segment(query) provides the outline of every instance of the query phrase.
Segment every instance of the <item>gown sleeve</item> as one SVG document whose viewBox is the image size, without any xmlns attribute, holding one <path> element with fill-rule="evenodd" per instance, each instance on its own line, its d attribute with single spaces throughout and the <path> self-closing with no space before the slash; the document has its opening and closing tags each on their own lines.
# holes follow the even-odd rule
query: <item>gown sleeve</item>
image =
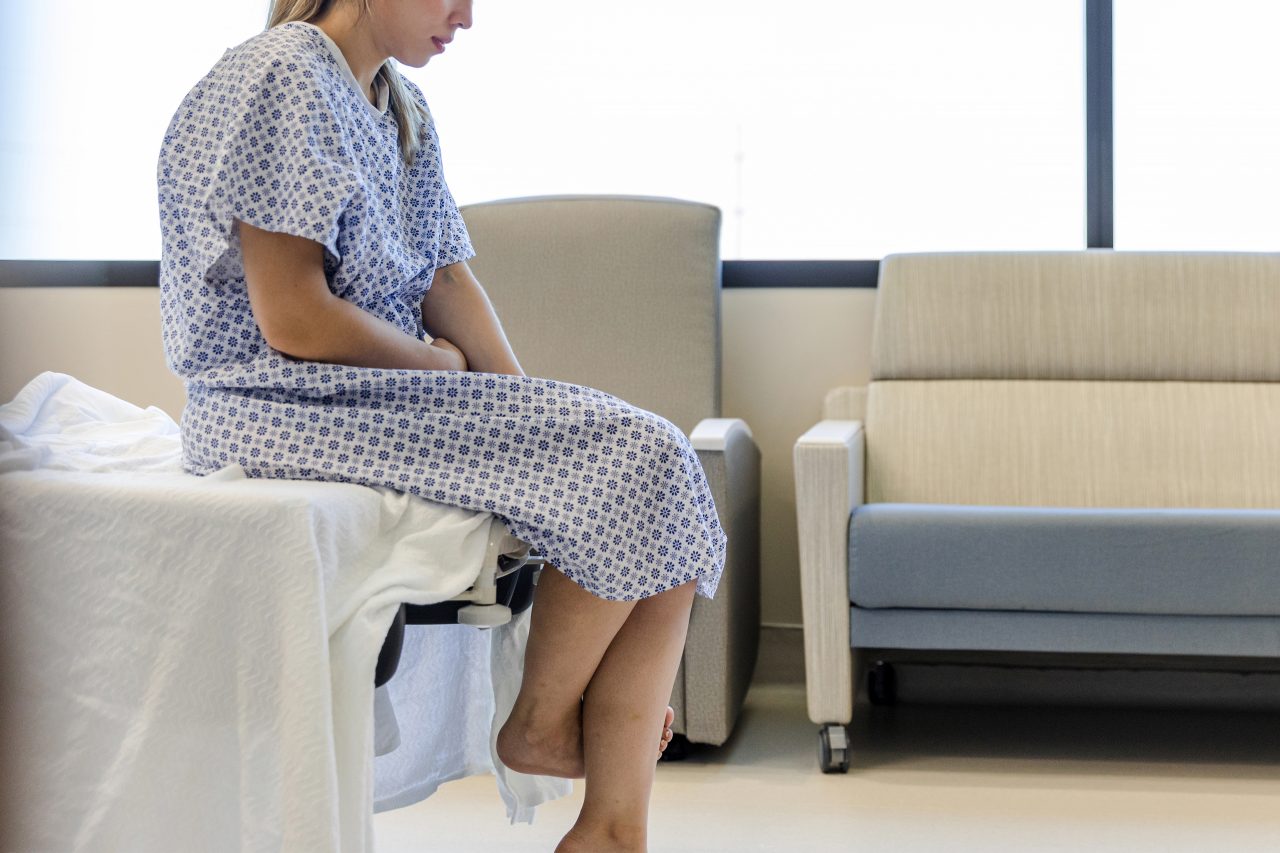
<svg viewBox="0 0 1280 853">
<path fill-rule="evenodd" d="M 315 76 L 296 63 L 276 58 L 247 76 L 240 105 L 232 109 L 225 131 L 223 154 L 217 165 L 216 188 L 208 199 L 217 221 L 229 233 L 234 218 L 264 230 L 302 237 L 321 243 L 336 260 L 341 261 L 342 218 L 360 216 L 361 186 L 348 140 Z"/>
<path fill-rule="evenodd" d="M 448 187 L 444 185 L 440 203 L 440 210 L 442 219 L 439 251 L 437 257 L 437 268 L 467 260 L 475 255 L 464 220 Z"/>
</svg>

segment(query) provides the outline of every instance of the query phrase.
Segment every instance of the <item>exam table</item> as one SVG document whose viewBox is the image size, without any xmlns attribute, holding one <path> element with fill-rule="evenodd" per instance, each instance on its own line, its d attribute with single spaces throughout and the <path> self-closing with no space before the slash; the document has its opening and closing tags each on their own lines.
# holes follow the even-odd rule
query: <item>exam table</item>
<svg viewBox="0 0 1280 853">
<path fill-rule="evenodd" d="M 415 803 L 452 778 L 493 771 L 510 820 L 532 820 L 534 806 L 569 792 L 568 782 L 507 772 L 496 759 L 492 741 L 518 690 L 533 585 L 541 562 L 493 516 L 355 484 L 248 479 L 235 465 L 203 478 L 181 472 L 177 425 L 159 409 L 141 409 L 61 374 L 44 373 L 0 409 L 0 653 L 5 685 L 3 761 L 9 779 L 1 806 L 4 849 L 115 850 L 371 850 L 373 811 Z"/>
</svg>

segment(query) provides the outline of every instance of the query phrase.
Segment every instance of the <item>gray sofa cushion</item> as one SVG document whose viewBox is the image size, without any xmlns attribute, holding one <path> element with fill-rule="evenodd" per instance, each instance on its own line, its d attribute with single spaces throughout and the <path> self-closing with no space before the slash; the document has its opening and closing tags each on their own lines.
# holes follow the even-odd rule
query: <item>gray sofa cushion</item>
<svg viewBox="0 0 1280 853">
<path fill-rule="evenodd" d="M 849 541 L 851 602 L 862 608 L 923 608 L 1102 613 L 1217 615 L 1280 615 L 1280 510 L 1114 509 L 1079 509 L 918 504 L 868 504 L 852 513 Z"/>
<path fill-rule="evenodd" d="M 1041 652 L 1049 653 L 1276 658 L 1280 656 L 1280 616 L 1215 616 L 1023 612 L 926 609 L 851 609 L 851 646 L 857 648 L 981 651 Z"/>
</svg>

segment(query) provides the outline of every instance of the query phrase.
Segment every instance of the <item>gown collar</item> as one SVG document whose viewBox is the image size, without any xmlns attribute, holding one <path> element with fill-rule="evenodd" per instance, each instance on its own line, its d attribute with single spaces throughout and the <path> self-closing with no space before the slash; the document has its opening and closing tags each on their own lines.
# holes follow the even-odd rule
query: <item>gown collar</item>
<svg viewBox="0 0 1280 853">
<path fill-rule="evenodd" d="M 315 30 L 323 39 L 326 46 L 333 56 L 344 76 L 360 95 L 361 99 L 368 107 L 370 111 L 380 116 L 386 114 L 389 96 L 387 84 L 379 75 L 374 78 L 374 86 L 377 98 L 376 104 L 370 102 L 362 87 L 356 79 L 346 59 L 338 45 L 322 29 L 315 25 L 307 22 L 297 22 Z"/>
</svg>

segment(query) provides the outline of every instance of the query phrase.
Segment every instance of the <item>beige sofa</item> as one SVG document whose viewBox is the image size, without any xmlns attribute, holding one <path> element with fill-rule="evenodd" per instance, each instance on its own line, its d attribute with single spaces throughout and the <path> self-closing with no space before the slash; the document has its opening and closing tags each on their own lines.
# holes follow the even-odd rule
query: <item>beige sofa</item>
<svg viewBox="0 0 1280 853">
<path fill-rule="evenodd" d="M 470 264 L 490 297 L 526 373 L 602 389 L 668 419 L 688 434 L 703 466 L 728 540 L 727 563 L 715 600 L 695 599 L 685 651 L 671 701 L 675 712 L 674 731 L 691 742 L 720 745 L 732 732 L 756 663 L 760 620 L 759 515 L 760 454 L 745 421 L 720 417 L 720 211 L 712 206 L 669 199 L 596 196 L 566 196 L 507 200 L 467 206 L 461 209 L 477 254 Z M 667 752 L 677 756 L 684 743 Z"/>
<path fill-rule="evenodd" d="M 865 389 L 835 389 L 828 397 L 825 419 L 801 437 L 794 448 L 809 716 L 819 725 L 822 769 L 843 772 L 849 760 L 845 727 L 854 713 L 855 661 L 886 659 L 903 652 L 1071 654 L 1107 663 L 1110 656 L 1171 656 L 1263 662 L 1280 656 L 1280 254 L 1083 251 L 895 255 L 881 264 L 873 344 L 872 383 Z M 877 666 L 866 679 L 872 700 L 892 701 L 892 669 Z"/>
</svg>

